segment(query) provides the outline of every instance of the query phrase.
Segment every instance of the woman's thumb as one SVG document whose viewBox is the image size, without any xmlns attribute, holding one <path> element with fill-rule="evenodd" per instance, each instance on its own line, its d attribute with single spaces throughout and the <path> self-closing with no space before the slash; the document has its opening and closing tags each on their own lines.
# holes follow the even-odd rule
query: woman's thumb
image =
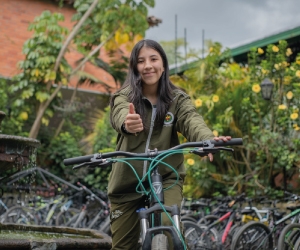
<svg viewBox="0 0 300 250">
<path fill-rule="evenodd" d="M 129 114 L 135 114 L 136 112 L 135 113 L 135 108 L 132 102 L 131 104 L 130 102 L 129 107 Z"/>
</svg>

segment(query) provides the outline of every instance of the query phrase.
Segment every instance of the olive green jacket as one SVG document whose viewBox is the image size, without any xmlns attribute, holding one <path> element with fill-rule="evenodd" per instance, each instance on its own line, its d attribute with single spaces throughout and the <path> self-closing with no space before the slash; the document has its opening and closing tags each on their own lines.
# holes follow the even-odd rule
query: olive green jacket
<svg viewBox="0 0 300 250">
<path fill-rule="evenodd" d="M 118 132 L 116 151 L 125 151 L 137 153 L 144 153 L 152 149 L 162 150 L 166 150 L 179 144 L 179 140 L 177 132 L 179 132 L 190 142 L 212 139 L 214 136 L 210 129 L 208 128 L 203 119 L 197 112 L 188 95 L 180 90 L 174 90 L 174 97 L 162 127 L 153 129 L 154 123 L 152 116 L 153 108 L 151 103 L 144 97 L 144 104 L 146 108 L 147 117 L 146 121 L 150 128 L 147 132 L 143 131 L 137 134 L 127 134 L 121 129 L 129 110 L 129 105 L 128 96 L 130 92 L 129 86 L 121 91 L 115 94 L 113 106 L 111 111 L 112 123 L 113 128 Z M 141 197 L 141 194 L 136 192 L 136 188 L 138 181 L 134 173 L 130 167 L 124 163 L 114 163 L 109 177 L 108 194 L 111 202 L 116 203 L 127 202 Z M 185 176 L 185 171 L 183 163 L 184 159 L 182 154 L 175 154 L 163 160 L 177 170 L 183 181 Z M 146 174 L 149 163 L 142 161 L 130 161 L 129 163 L 134 166 L 135 170 L 141 179 Z M 160 164 L 159 170 L 164 179 L 176 179 L 176 174 L 170 168 Z"/>
</svg>

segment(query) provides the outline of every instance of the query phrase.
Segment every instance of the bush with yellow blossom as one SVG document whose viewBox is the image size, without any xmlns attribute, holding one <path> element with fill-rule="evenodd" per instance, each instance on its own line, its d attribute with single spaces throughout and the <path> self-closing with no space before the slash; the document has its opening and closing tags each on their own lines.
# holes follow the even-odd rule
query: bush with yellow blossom
<svg viewBox="0 0 300 250">
<path fill-rule="evenodd" d="M 299 110 L 294 107 L 300 107 L 300 61 L 290 62 L 289 57 L 293 54 L 285 41 L 280 41 L 277 45 L 271 44 L 265 48 L 254 48 L 249 52 L 248 66 L 244 67 L 226 59 L 228 54 L 226 50 L 222 54 L 220 44 L 216 43 L 209 46 L 211 52 L 205 58 L 199 62 L 199 66 L 184 72 L 185 77 L 173 82 L 184 88 L 188 87 L 188 91 L 192 96 L 195 106 L 213 132 L 214 136 L 227 135 L 244 138 L 244 147 L 236 147 L 234 156 L 224 153 L 214 155 L 214 162 L 210 163 L 207 159 L 197 160 L 191 166 L 192 161 L 187 162 L 187 184 L 184 189 L 186 195 L 196 198 L 205 195 L 211 195 L 213 191 L 225 194 L 234 194 L 246 191 L 249 196 L 263 194 L 275 194 L 272 177 L 281 172 L 284 167 L 290 176 L 297 169 L 295 164 L 300 161 L 300 153 Z M 262 98 L 260 84 L 266 77 L 270 78 L 274 85 L 271 101 L 267 101 Z"/>
</svg>

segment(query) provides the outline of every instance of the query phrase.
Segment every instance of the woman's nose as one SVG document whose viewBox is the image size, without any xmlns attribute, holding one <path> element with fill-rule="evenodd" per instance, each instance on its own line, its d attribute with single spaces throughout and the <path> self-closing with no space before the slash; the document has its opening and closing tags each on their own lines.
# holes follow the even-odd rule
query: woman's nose
<svg viewBox="0 0 300 250">
<path fill-rule="evenodd" d="M 145 63 L 145 68 L 151 68 L 152 66 L 152 65 L 150 60 L 146 60 Z"/>
</svg>

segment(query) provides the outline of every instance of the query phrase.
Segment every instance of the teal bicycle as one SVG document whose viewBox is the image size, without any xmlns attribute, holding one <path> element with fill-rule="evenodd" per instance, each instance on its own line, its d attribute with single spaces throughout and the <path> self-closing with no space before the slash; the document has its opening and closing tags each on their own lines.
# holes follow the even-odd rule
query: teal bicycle
<svg viewBox="0 0 300 250">
<path fill-rule="evenodd" d="M 121 151 L 102 153 L 66 159 L 64 161 L 64 165 L 71 165 L 80 164 L 72 168 L 77 169 L 83 167 L 107 167 L 118 161 L 126 162 L 129 166 L 133 168 L 128 162 L 132 160 L 150 161 L 149 169 L 146 175 L 141 178 L 134 172 L 139 182 L 136 190 L 141 188 L 146 196 L 149 196 L 149 206 L 144 208 L 137 208 L 139 212 L 141 237 L 141 250 L 168 249 L 170 244 L 169 239 L 172 239 L 173 250 L 183 250 L 187 249 L 186 243 L 187 241 L 190 249 L 200 249 L 193 233 L 189 230 L 189 235 L 191 238 L 184 240 L 185 236 L 181 233 L 180 224 L 180 208 L 176 205 L 168 206 L 164 205 L 164 191 L 162 183 L 162 177 L 159 172 L 159 165 L 163 165 L 168 167 L 177 174 L 177 182 L 180 177 L 174 168 L 163 161 L 166 158 L 176 154 L 190 153 L 203 156 L 223 150 L 233 152 L 232 148 L 226 146 L 231 146 L 242 145 L 242 138 L 236 138 L 226 142 L 222 141 L 207 140 L 198 142 L 190 142 L 182 144 L 167 150 L 159 151 L 156 149 L 150 150 L 146 153 L 133 153 Z M 171 226 L 162 225 L 161 216 L 164 212 L 172 222 Z M 143 187 L 142 182 L 148 178 L 150 191 Z M 197 234 L 201 233 L 201 229 L 196 224 L 197 230 L 193 230 Z M 121 155 L 126 158 L 120 158 Z M 205 241 L 209 244 L 210 241 Z"/>
</svg>

